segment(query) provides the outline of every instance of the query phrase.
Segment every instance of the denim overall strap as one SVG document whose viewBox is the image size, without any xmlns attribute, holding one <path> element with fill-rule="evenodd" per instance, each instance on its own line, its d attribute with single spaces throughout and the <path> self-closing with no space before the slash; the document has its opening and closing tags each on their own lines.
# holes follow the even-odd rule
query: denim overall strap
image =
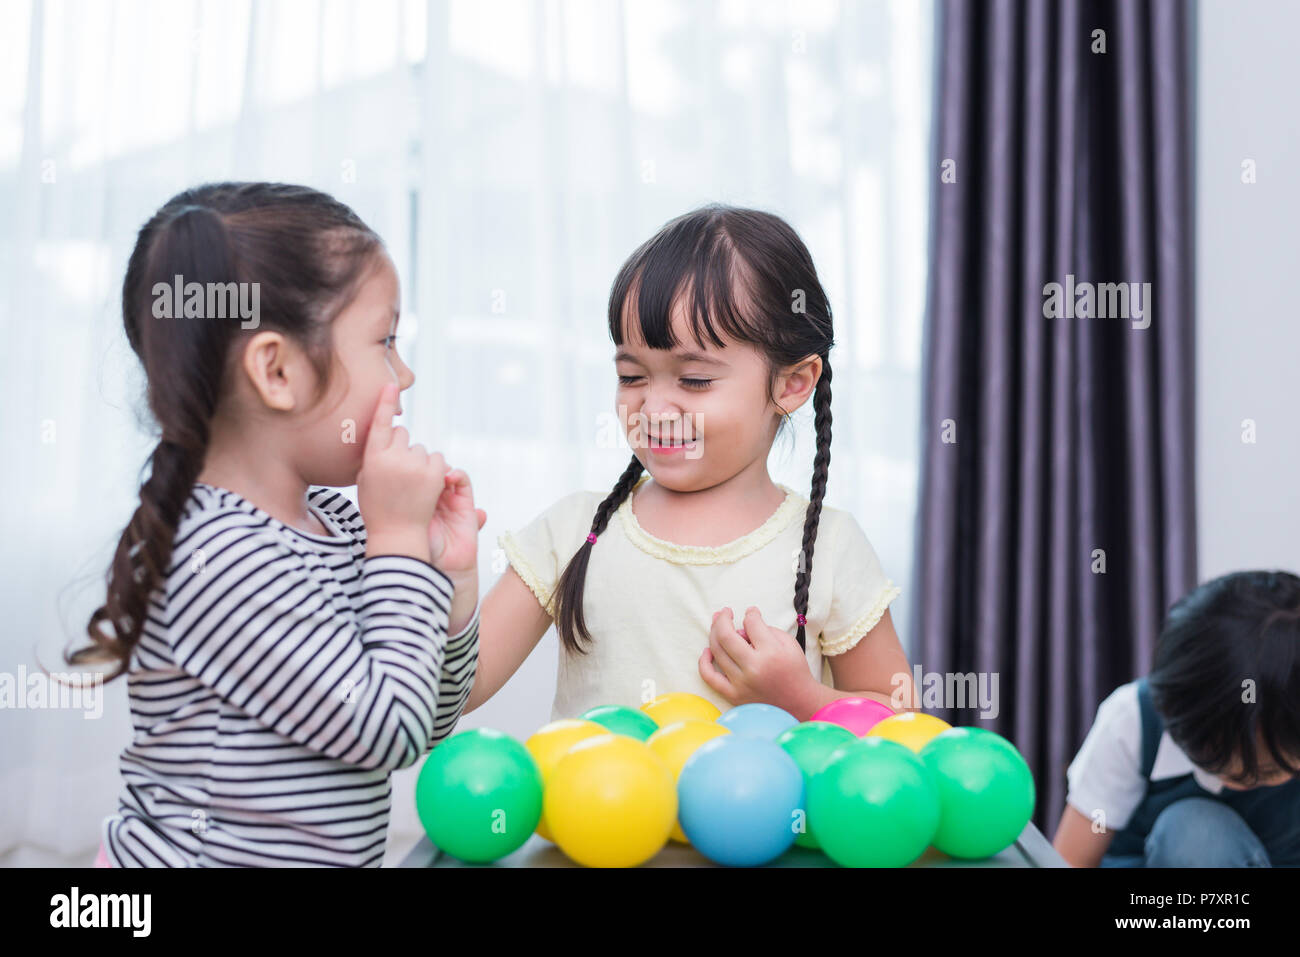
<svg viewBox="0 0 1300 957">
<path fill-rule="evenodd" d="M 1144 781 L 1149 781 L 1155 762 L 1160 740 L 1163 735 L 1163 722 L 1155 710 L 1147 677 L 1144 676 L 1137 681 L 1137 691 L 1141 721 L 1141 737 L 1142 741 L 1141 774 Z"/>
<path fill-rule="evenodd" d="M 1152 781 L 1151 777 L 1160 743 L 1164 733 L 1164 724 L 1154 706 L 1146 676 L 1136 682 L 1141 724 L 1141 746 L 1140 771 L 1145 789 L 1144 797 L 1129 819 L 1125 827 L 1116 833 L 1108 850 L 1108 855 L 1121 857 L 1143 854 L 1145 840 L 1160 812 L 1172 802 L 1188 796 L 1208 796 L 1190 772 L 1175 778 Z"/>
</svg>

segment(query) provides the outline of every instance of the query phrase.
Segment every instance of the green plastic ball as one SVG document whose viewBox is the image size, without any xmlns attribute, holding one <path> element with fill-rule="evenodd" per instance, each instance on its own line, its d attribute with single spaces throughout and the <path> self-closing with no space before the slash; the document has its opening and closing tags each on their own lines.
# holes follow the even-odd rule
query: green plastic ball
<svg viewBox="0 0 1300 957">
<path fill-rule="evenodd" d="M 847 867 L 903 867 L 918 858 L 930 843 L 939 823 L 940 802 L 931 776 L 918 756 L 904 746 L 886 739 L 866 737 L 834 750 L 821 771 L 812 777 L 807 811 L 822 849 L 834 862 Z"/>
<path fill-rule="evenodd" d="M 579 718 L 600 724 L 615 734 L 620 734 L 644 741 L 660 728 L 658 723 L 644 712 L 618 705 L 601 705 L 592 708 L 582 714 Z"/>
<path fill-rule="evenodd" d="M 806 806 L 812 778 L 821 771 L 835 750 L 858 740 L 856 735 L 843 726 L 824 721 L 806 721 L 788 729 L 780 734 L 775 740 L 795 761 L 803 775 Z M 813 825 L 805 805 L 804 812 L 804 828 L 797 833 L 795 840 L 796 845 L 817 850 L 820 846 L 813 831 Z"/>
<path fill-rule="evenodd" d="M 975 860 L 994 856 L 1014 842 L 1030 819 L 1035 803 L 1035 788 L 1032 774 L 1019 752 L 1007 739 L 987 729 L 963 727 L 948 730 L 934 737 L 920 752 L 920 757 L 932 774 L 938 791 L 941 807 L 940 823 L 932 844 L 951 857 Z"/>
<path fill-rule="evenodd" d="M 416 808 L 422 824 L 432 843 L 444 852 L 466 863 L 488 863 L 510 854 L 525 843 L 537 827 L 542 811 L 543 783 L 539 768 L 523 744 L 499 731 L 479 728 L 454 734 L 434 749 L 421 768 L 416 785 Z"/>
</svg>

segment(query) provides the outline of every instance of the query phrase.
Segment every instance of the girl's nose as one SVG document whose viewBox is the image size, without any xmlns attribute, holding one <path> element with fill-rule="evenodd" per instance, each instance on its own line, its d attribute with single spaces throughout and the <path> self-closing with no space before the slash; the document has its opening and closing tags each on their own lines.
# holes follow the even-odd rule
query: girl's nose
<svg viewBox="0 0 1300 957">
<path fill-rule="evenodd" d="M 682 411 L 676 403 L 675 398 L 670 396 L 667 392 L 651 389 L 646 396 L 641 411 L 648 415 L 655 415 L 663 419 L 669 420 L 681 417 Z"/>
<path fill-rule="evenodd" d="M 399 361 L 398 376 L 400 389 L 404 391 L 410 388 L 414 384 L 415 376 L 411 369 L 403 362 Z"/>
</svg>

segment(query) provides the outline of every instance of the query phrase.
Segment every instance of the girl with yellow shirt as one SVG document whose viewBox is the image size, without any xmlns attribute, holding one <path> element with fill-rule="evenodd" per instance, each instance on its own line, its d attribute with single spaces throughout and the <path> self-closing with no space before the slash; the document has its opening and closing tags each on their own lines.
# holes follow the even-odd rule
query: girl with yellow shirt
<svg viewBox="0 0 1300 957">
<path fill-rule="evenodd" d="M 861 696 L 895 704 L 913 701 L 909 666 L 887 609 L 898 593 L 853 515 L 824 505 L 831 443 L 831 308 L 807 249 L 789 225 L 773 214 L 711 205 L 672 220 L 633 254 L 613 281 L 608 316 L 618 378 L 616 406 L 634 456 L 610 492 L 578 491 L 562 498 L 520 531 L 499 537 L 510 565 L 481 604 L 479 671 L 465 711 L 471 711 L 501 689 L 554 622 L 562 644 L 552 719 L 572 718 L 601 703 L 636 707 L 668 692 L 693 692 L 725 709 L 746 702 L 773 703 L 803 721 L 836 697 Z M 772 481 L 766 466 L 771 446 L 791 413 L 812 399 L 817 442 L 809 497 Z"/>
</svg>

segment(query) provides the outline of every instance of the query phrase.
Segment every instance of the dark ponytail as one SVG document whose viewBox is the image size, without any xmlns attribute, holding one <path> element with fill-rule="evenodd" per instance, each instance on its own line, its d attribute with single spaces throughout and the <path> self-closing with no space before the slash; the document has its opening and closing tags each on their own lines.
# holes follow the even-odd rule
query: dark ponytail
<svg viewBox="0 0 1300 957">
<path fill-rule="evenodd" d="M 719 332 L 762 351 L 768 366 L 768 395 L 775 409 L 775 382 L 783 371 L 816 356 L 823 364 L 813 397 L 817 443 L 809 504 L 806 513 L 799 566 L 794 583 L 794 606 L 799 619 L 806 619 L 813 553 L 828 476 L 831 435 L 831 370 L 828 356 L 834 343 L 831 308 L 808 250 L 793 229 L 780 217 L 759 211 L 712 204 L 672 220 L 631 255 L 612 283 L 608 312 L 609 333 L 615 345 L 623 345 L 626 329 L 636 322 L 643 343 L 654 349 L 672 349 L 678 345 L 670 318 L 679 300 L 686 308 L 695 342 L 703 349 L 707 338 L 720 348 L 726 344 Z M 564 650 L 586 653 L 577 638 L 591 642 L 582 613 L 585 578 L 595 538 L 604 531 L 612 514 L 628 498 L 644 468 L 636 454 L 597 511 L 587 540 L 565 566 L 555 590 L 554 620 Z M 805 647 L 805 623 L 801 620 L 796 636 L 801 648 Z"/>
<path fill-rule="evenodd" d="M 329 321 L 344 307 L 380 240 L 350 209 L 325 194 L 303 187 L 269 183 L 223 183 L 196 187 L 174 196 L 140 230 L 123 281 L 122 306 L 125 334 L 146 372 L 148 405 L 162 432 L 147 464 L 150 472 L 139 488 L 140 502 L 121 536 L 108 571 L 106 602 L 93 613 L 86 628 L 92 644 L 64 656 L 67 663 L 111 662 L 117 665 L 109 680 L 125 672 L 142 633 L 153 591 L 164 586 L 172 565 L 174 538 L 187 499 L 204 465 L 212 422 L 222 395 L 229 361 L 237 341 L 255 333 L 241 328 L 239 317 L 163 318 L 155 310 L 160 295 L 169 295 L 174 283 L 222 284 L 256 283 L 259 292 L 257 327 L 282 331 L 302 343 L 317 374 L 318 393 L 327 385 L 331 366 Z"/>
<path fill-rule="evenodd" d="M 553 612 L 558 635 L 565 650 L 584 654 L 588 651 L 580 642 L 590 644 L 592 638 L 586 626 L 583 611 L 583 598 L 586 574 L 595 537 L 604 532 L 612 515 L 631 493 L 643 471 L 643 465 L 634 455 L 611 492 L 598 507 L 587 539 L 567 564 L 556 586 Z"/>
<path fill-rule="evenodd" d="M 809 504 L 806 513 L 798 571 L 796 575 L 794 602 L 796 612 L 800 619 L 806 618 L 814 549 L 827 482 L 830 454 L 831 432 L 831 367 L 827 357 L 823 357 L 821 374 L 816 386 L 813 399 L 815 418 L 816 446 Z M 806 648 L 805 623 L 799 623 L 796 637 L 801 648 Z"/>
</svg>

